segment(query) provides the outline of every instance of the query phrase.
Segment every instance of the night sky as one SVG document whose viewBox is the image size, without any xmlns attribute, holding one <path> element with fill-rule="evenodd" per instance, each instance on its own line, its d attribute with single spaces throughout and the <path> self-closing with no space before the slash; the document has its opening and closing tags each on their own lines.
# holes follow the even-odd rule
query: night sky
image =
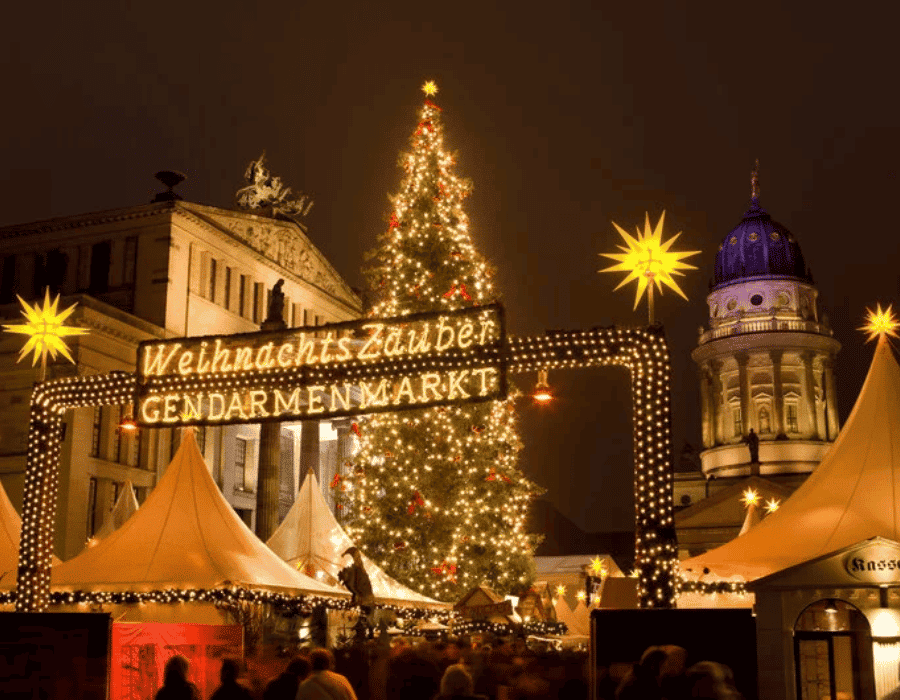
<svg viewBox="0 0 900 700">
<path fill-rule="evenodd" d="M 900 150 L 895 34 L 900 8 L 883 4 L 679 2 L 662 3 L 318 3 L 160 3 L 17 3 L 5 8 L 0 153 L 0 225 L 147 203 L 160 188 L 152 173 L 175 168 L 189 177 L 178 190 L 187 200 L 229 208 L 247 163 L 265 150 L 272 172 L 316 200 L 307 220 L 311 239 L 352 286 L 364 286 L 359 267 L 389 217 L 388 194 L 398 190 L 401 174 L 396 162 L 414 128 L 424 79 L 438 81 L 449 146 L 459 151 L 457 174 L 473 179 L 474 193 L 467 201 L 475 243 L 496 266 L 511 334 L 644 322 L 645 306 L 633 313 L 634 286 L 612 293 L 622 275 L 596 273 L 620 239 L 611 220 L 632 231 L 648 210 L 653 221 L 666 210 L 666 238 L 681 230 L 680 248 L 703 250 L 682 284 L 689 303 L 668 292 L 656 305 L 673 347 L 675 457 L 685 441 L 699 445 L 698 372 L 688 356 L 707 317 L 704 303 L 718 245 L 747 209 L 752 161 L 760 159 L 761 205 L 798 238 L 842 348 L 836 369 L 842 421 L 851 409 L 873 352 L 859 332 L 867 304 L 898 302 L 897 166 Z M 546 410 L 523 403 L 524 466 L 565 514 L 588 531 L 632 528 L 630 394 L 624 370 L 607 369 L 550 374 L 560 400 Z M 521 376 L 518 384 L 528 390 L 534 378 Z"/>
</svg>

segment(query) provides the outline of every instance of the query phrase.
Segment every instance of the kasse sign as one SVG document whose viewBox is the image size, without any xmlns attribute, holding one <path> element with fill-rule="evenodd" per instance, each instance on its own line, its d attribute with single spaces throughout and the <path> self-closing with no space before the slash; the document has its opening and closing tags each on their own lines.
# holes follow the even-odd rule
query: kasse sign
<svg viewBox="0 0 900 700">
<path fill-rule="evenodd" d="M 193 424 L 208 425 L 322 418 L 505 398 L 507 392 L 504 319 L 502 306 L 495 304 L 449 312 L 421 314 L 388 319 L 372 319 L 271 332 L 147 341 L 138 348 L 137 397 L 137 422 L 143 427 L 168 427 Z"/>
</svg>

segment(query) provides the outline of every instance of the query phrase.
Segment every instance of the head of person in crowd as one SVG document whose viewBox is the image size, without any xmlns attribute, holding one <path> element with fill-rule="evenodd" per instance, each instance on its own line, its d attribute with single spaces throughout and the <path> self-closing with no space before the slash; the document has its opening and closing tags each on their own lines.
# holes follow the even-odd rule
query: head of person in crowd
<svg viewBox="0 0 900 700">
<path fill-rule="evenodd" d="M 472 678 L 464 666 L 457 664 L 447 666 L 440 683 L 440 694 L 445 697 L 460 696 L 471 696 L 473 692 L 473 682 Z"/>
<path fill-rule="evenodd" d="M 333 670 L 335 667 L 335 660 L 331 651 L 324 648 L 317 648 L 312 651 L 310 655 L 310 663 L 312 672 L 327 670 Z"/>
<path fill-rule="evenodd" d="M 189 667 L 188 659 L 182 655 L 176 654 L 167 661 L 164 668 L 164 684 L 168 686 L 175 685 L 182 685 L 188 682 L 187 676 Z"/>
</svg>

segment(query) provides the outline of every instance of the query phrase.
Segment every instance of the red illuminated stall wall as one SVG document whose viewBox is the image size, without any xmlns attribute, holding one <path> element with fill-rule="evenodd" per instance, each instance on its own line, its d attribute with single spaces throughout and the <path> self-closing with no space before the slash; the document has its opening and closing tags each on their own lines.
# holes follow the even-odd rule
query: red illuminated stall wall
<svg viewBox="0 0 900 700">
<path fill-rule="evenodd" d="M 182 623 L 113 623 L 112 630 L 110 685 L 110 700 L 153 700 L 156 691 L 162 686 L 166 661 L 174 655 L 181 654 L 190 661 L 189 678 L 199 688 L 202 698 L 209 698 L 218 685 L 221 660 L 226 657 L 243 658 L 243 633 L 240 625 L 206 625 Z"/>
</svg>

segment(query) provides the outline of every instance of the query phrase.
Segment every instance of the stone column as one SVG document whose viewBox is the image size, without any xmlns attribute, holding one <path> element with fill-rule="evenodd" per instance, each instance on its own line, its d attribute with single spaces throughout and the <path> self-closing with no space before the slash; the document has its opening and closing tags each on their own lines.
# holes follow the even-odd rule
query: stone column
<svg viewBox="0 0 900 700">
<path fill-rule="evenodd" d="M 721 377 L 722 362 L 714 360 L 710 362 L 711 378 L 711 394 L 710 398 L 711 410 L 711 422 L 713 446 L 720 445 L 725 442 L 723 420 L 723 412 L 720 407 L 724 405 L 724 398 Z"/>
<path fill-rule="evenodd" d="M 714 444 L 714 429 L 711 405 L 714 398 L 712 395 L 712 379 L 710 375 L 709 362 L 701 364 L 700 371 L 700 388 L 702 443 L 704 448 L 711 448 Z"/>
<path fill-rule="evenodd" d="M 813 366 L 814 353 L 811 351 L 806 351 L 800 354 L 803 366 L 802 379 L 802 390 L 806 416 L 806 435 L 809 439 L 816 440 L 821 439 L 818 423 L 816 400 L 816 387 Z"/>
<path fill-rule="evenodd" d="M 840 429 L 837 405 L 836 387 L 834 375 L 834 355 L 828 355 L 823 357 L 826 410 L 827 432 L 829 440 L 833 441 L 836 439 Z"/>
<path fill-rule="evenodd" d="M 260 424 L 260 436 L 257 480 L 255 532 L 261 540 L 266 541 L 276 529 L 279 523 L 280 478 L 281 460 L 281 422 L 273 421 Z M 286 326 L 280 312 L 273 314 L 270 309 L 270 314 L 261 325 L 262 331 L 274 331 L 285 330 Z"/>
<path fill-rule="evenodd" d="M 320 455 L 319 436 L 319 421 L 307 419 L 302 421 L 300 453 L 300 486 L 311 468 L 322 488 L 321 479 L 321 474 L 319 460 Z M 329 486 L 325 483 L 325 487 Z"/>
<path fill-rule="evenodd" d="M 749 356 L 743 352 L 735 353 L 735 358 L 738 364 L 739 376 L 740 400 L 742 419 L 742 427 L 745 434 L 749 433 L 750 428 L 756 428 L 756 421 L 755 412 L 751 411 L 750 379 L 748 369 Z"/>
<path fill-rule="evenodd" d="M 774 418 L 774 432 L 776 437 L 786 435 L 784 421 L 784 397 L 782 373 L 782 368 L 783 350 L 779 349 L 771 349 L 769 353 L 772 364 L 773 388 Z"/>
<path fill-rule="evenodd" d="M 260 434 L 256 502 L 256 512 L 255 531 L 260 540 L 267 541 L 278 525 L 280 490 L 280 469 L 281 453 L 280 434 L 281 426 L 280 422 L 268 422 L 260 425 Z"/>
<path fill-rule="evenodd" d="M 332 421 L 332 427 L 337 433 L 336 468 L 336 473 L 345 479 L 349 469 L 345 464 L 352 456 L 350 436 L 350 430 L 351 420 L 347 418 Z M 338 493 L 333 490 L 330 494 L 329 504 L 336 517 L 340 522 L 342 519 L 342 509 L 337 509 L 338 497 Z"/>
</svg>

